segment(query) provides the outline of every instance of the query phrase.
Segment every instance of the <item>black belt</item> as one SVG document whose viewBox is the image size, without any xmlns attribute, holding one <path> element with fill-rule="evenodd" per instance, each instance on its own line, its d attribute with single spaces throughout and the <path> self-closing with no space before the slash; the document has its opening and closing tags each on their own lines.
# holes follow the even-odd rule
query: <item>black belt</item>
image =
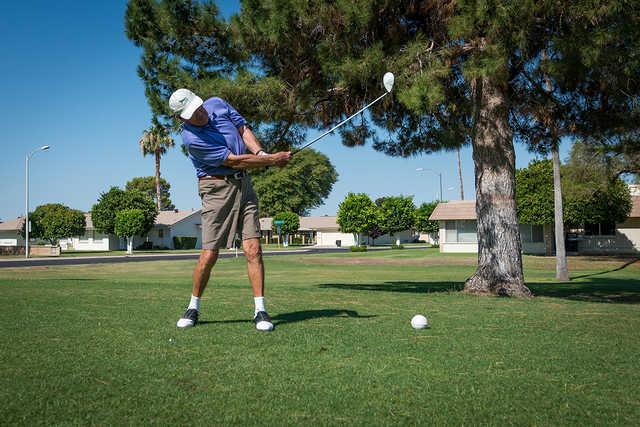
<svg viewBox="0 0 640 427">
<path fill-rule="evenodd" d="M 246 171 L 242 170 L 235 173 L 226 175 L 210 175 L 204 176 L 197 178 L 200 180 L 210 180 L 215 179 L 224 180 L 230 178 L 237 179 L 241 179 L 245 176 L 247 175 Z"/>
</svg>

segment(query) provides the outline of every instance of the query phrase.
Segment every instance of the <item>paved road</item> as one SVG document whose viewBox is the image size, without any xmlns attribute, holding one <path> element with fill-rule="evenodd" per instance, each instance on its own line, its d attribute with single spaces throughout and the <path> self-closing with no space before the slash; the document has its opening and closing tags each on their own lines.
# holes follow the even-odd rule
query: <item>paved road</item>
<svg viewBox="0 0 640 427">
<path fill-rule="evenodd" d="M 76 257 L 44 258 L 14 259 L 0 260 L 0 268 L 44 266 L 69 265 L 136 262 L 198 259 L 200 253 L 172 254 L 153 254 L 135 255 L 130 256 L 123 255 L 113 256 L 98 256 Z M 296 254 L 324 253 L 348 251 L 348 248 L 312 248 L 308 249 L 273 251 L 265 251 L 264 256 Z M 220 258 L 230 258 L 235 257 L 235 252 L 224 252 L 219 255 Z M 238 256 L 243 256 L 242 251 L 238 251 Z"/>
<path fill-rule="evenodd" d="M 124 255 L 112 256 L 63 257 L 57 258 L 8 259 L 4 260 L 0 259 L 0 268 L 67 265 L 99 264 L 108 263 L 121 263 L 134 262 L 157 261 L 195 259 L 199 258 L 199 253 L 189 253 L 185 254 L 150 254 L 128 256 Z M 297 250 L 265 251 L 263 256 L 272 256 L 298 254 L 311 254 L 324 253 L 349 252 L 349 248 L 306 248 Z M 219 255 L 220 258 L 230 258 L 235 257 L 235 252 L 224 252 Z M 410 246 L 405 249 L 423 249 L 427 246 Z M 369 248 L 375 250 L 385 250 L 390 248 L 382 247 L 377 248 Z M 242 251 L 238 251 L 238 256 L 243 256 Z"/>
</svg>

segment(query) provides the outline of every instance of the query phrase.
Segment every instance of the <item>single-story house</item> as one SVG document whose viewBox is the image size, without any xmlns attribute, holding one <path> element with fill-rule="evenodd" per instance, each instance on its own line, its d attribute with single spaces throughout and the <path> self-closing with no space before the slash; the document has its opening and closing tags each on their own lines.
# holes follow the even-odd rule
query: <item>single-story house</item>
<svg viewBox="0 0 640 427">
<path fill-rule="evenodd" d="M 336 216 L 319 216 L 315 217 L 300 217 L 300 226 L 298 231 L 295 235 L 301 244 L 313 245 L 322 247 L 351 246 L 356 245 L 356 239 L 354 233 L 345 233 L 341 232 L 337 223 Z M 406 243 L 414 241 L 417 237 L 413 231 L 409 230 L 398 233 L 395 233 L 393 241 L 390 235 L 384 235 L 375 239 L 375 244 L 383 245 L 395 242 L 395 239 L 399 239 L 401 243 Z M 260 218 L 260 224 L 264 243 L 268 243 L 277 242 L 277 230 L 272 225 L 272 218 Z M 374 241 L 365 234 L 361 234 L 359 238 L 361 244 L 373 244 Z"/>
<path fill-rule="evenodd" d="M 114 235 L 109 235 L 97 232 L 94 228 L 91 216 L 91 213 L 84 213 L 86 225 L 84 235 L 62 239 L 58 242 L 62 250 L 87 251 L 103 251 L 116 250 L 120 248 L 120 239 Z"/>
<path fill-rule="evenodd" d="M 144 237 L 134 236 L 134 247 L 139 247 L 146 242 L 153 247 L 174 248 L 173 236 L 192 237 L 197 238 L 196 248 L 201 248 L 201 221 L 200 210 L 174 210 L 172 211 L 161 211 L 156 218 L 155 223 L 151 231 Z M 121 239 L 114 235 L 106 235 L 95 230 L 90 213 L 85 213 L 86 228 L 84 235 L 61 239 L 59 243 L 63 250 L 88 251 L 105 251 L 126 249 L 126 239 Z M 24 222 L 23 216 L 15 219 L 0 223 L 0 246 L 25 246 L 24 238 L 19 234 Z"/>
<path fill-rule="evenodd" d="M 24 217 L 19 217 L 14 219 L 3 222 L 0 222 L 0 246 L 8 247 L 21 246 L 25 246 L 24 238 L 20 234 L 20 230 L 22 229 L 24 222 Z"/>
<path fill-rule="evenodd" d="M 197 237 L 196 248 L 201 248 L 201 221 L 200 210 L 171 210 L 169 211 L 160 211 L 150 232 L 145 237 L 135 236 L 133 242 L 134 248 L 142 246 L 146 241 L 150 247 L 174 249 L 173 236 Z M 69 238 L 61 240 L 60 244 L 63 250 L 90 251 L 105 251 L 126 249 L 126 239 L 120 238 L 114 235 L 106 235 L 98 232 L 94 229 L 90 213 L 85 213 L 86 230 L 83 236 Z"/>
<path fill-rule="evenodd" d="M 154 226 L 150 232 L 144 237 L 135 237 L 133 243 L 135 248 L 141 245 L 145 242 L 150 242 L 153 247 L 166 248 L 174 249 L 174 244 L 173 237 L 193 237 L 197 238 L 195 248 L 199 249 L 202 247 L 201 234 L 201 209 L 196 210 L 177 210 L 161 211 L 156 218 Z"/>
<path fill-rule="evenodd" d="M 578 252 L 581 254 L 623 254 L 640 253 L 640 193 L 636 196 L 632 196 L 632 210 L 627 220 L 619 224 L 592 224 L 585 227 L 584 233 L 578 241 Z M 632 194 L 638 194 L 633 191 Z"/>
<path fill-rule="evenodd" d="M 632 210 L 629 217 L 624 223 L 616 224 L 598 224 L 586 225 L 584 229 L 580 229 L 576 235 L 577 242 L 576 253 L 581 254 L 623 254 L 640 252 L 640 196 L 632 196 Z M 429 219 L 439 221 L 439 240 L 441 252 L 461 252 L 472 253 L 478 251 L 476 221 L 475 200 L 440 202 Z M 540 225 L 520 224 L 523 252 L 533 254 L 550 254 L 554 246 L 553 225 Z M 568 252 L 572 251 L 567 247 Z"/>
</svg>

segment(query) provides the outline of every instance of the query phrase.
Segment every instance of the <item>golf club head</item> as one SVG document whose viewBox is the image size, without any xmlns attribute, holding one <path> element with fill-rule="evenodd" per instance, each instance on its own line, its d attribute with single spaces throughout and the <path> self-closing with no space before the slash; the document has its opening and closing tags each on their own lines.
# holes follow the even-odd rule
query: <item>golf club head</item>
<svg viewBox="0 0 640 427">
<path fill-rule="evenodd" d="M 394 74 L 390 72 L 388 72 L 384 74 L 383 79 L 383 84 L 387 92 L 391 92 L 392 89 L 394 84 Z"/>
</svg>

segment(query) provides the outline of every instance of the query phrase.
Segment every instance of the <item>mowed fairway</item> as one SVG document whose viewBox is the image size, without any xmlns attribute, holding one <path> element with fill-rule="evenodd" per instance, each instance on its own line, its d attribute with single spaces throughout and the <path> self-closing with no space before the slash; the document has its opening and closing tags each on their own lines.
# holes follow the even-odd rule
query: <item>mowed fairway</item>
<svg viewBox="0 0 640 427">
<path fill-rule="evenodd" d="M 268 293 L 267 306 L 277 327 L 273 333 L 259 333 L 252 328 L 253 302 L 242 258 L 220 260 L 204 299 L 200 326 L 189 330 L 177 330 L 175 323 L 188 301 L 192 261 L 178 261 L 0 270 L 0 381 L 2 424 L 25 424 L 309 425 L 502 424 L 535 425 L 636 424 L 640 416 L 640 260 L 603 258 L 570 258 L 571 284 L 554 284 L 554 258 L 525 257 L 526 278 L 538 297 L 531 300 L 477 297 L 458 292 L 465 278 L 474 272 L 475 256 L 442 255 L 433 250 L 402 250 L 350 254 L 266 257 Z M 408 323 L 415 313 L 427 314 L 432 327 L 415 332 Z"/>
</svg>

